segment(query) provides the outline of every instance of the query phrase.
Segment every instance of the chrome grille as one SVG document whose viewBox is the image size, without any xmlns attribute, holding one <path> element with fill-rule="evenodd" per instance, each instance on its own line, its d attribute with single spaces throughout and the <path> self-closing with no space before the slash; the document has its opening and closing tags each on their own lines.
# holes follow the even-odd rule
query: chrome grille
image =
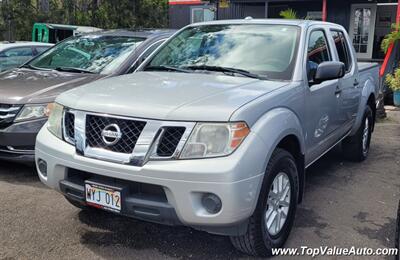
<svg viewBox="0 0 400 260">
<path fill-rule="evenodd" d="M 5 128 L 12 124 L 13 121 L 19 112 L 21 108 L 21 106 L 16 106 L 8 104 L 0 104 L 0 129 L 1 129 Z"/>
<path fill-rule="evenodd" d="M 87 145 L 93 148 L 100 148 L 115 152 L 122 153 L 132 153 L 138 139 L 140 135 L 146 124 L 146 121 L 140 121 L 124 119 L 110 117 L 106 117 L 94 115 L 87 115 L 86 120 L 86 139 Z M 102 136 L 102 132 L 105 128 L 111 124 L 115 124 L 119 126 L 122 135 L 119 141 L 112 145 L 107 145 L 103 140 Z"/>
<path fill-rule="evenodd" d="M 165 127 L 162 135 L 159 142 L 156 152 L 157 156 L 164 157 L 171 157 L 174 153 L 186 129 L 185 127 Z"/>
<path fill-rule="evenodd" d="M 91 158 L 123 164 L 142 166 L 149 160 L 163 160 L 171 158 L 176 159 L 186 142 L 196 123 L 195 122 L 167 121 L 135 118 L 88 112 L 67 108 L 64 113 L 63 128 L 64 140 L 75 146 L 77 154 Z"/>
</svg>

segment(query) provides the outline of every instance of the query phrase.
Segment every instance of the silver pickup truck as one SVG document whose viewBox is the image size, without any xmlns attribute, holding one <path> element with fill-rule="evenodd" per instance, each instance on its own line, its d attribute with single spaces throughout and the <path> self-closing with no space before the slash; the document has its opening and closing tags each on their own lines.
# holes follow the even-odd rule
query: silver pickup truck
<svg viewBox="0 0 400 260">
<path fill-rule="evenodd" d="M 46 126 L 41 129 L 36 142 L 36 163 L 41 181 L 60 192 L 74 205 L 81 208 L 95 207 L 138 219 L 171 225 L 184 225 L 211 233 L 230 236 L 234 246 L 247 254 L 264 256 L 272 255 L 272 249 L 283 246 L 292 227 L 297 205 L 302 200 L 305 180 L 305 169 L 340 142 L 347 158 L 357 161 L 366 160 L 375 121 L 376 99 L 378 91 L 378 66 L 374 64 L 357 64 L 355 54 L 345 29 L 339 25 L 311 21 L 264 20 L 247 19 L 218 21 L 189 25 L 178 32 L 156 50 L 139 68 L 137 73 L 96 82 L 61 94 Z"/>
</svg>

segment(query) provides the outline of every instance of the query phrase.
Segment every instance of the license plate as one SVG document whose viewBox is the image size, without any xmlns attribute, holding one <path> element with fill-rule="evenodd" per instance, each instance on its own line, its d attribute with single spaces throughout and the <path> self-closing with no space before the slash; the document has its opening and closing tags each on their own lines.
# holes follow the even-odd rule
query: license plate
<svg viewBox="0 0 400 260">
<path fill-rule="evenodd" d="M 102 185 L 91 183 L 86 182 L 85 185 L 86 197 L 86 201 L 88 205 L 99 208 L 119 213 L 121 210 L 121 191 L 114 188 Z"/>
</svg>

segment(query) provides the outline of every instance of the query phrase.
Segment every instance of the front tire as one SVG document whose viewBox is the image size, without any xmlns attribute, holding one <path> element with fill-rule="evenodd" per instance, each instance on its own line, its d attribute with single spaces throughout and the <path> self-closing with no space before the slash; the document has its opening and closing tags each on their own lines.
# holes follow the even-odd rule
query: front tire
<svg viewBox="0 0 400 260">
<path fill-rule="evenodd" d="M 361 162 L 365 160 L 368 157 L 372 132 L 374 121 L 372 109 L 367 105 L 364 114 L 362 122 L 360 126 L 355 135 L 348 137 L 342 141 L 342 146 L 343 152 L 346 158 L 352 161 Z"/>
<path fill-rule="evenodd" d="M 299 185 L 298 178 L 298 172 L 295 160 L 291 154 L 285 150 L 277 148 L 273 153 L 267 167 L 262 186 L 255 211 L 249 220 L 246 235 L 231 237 L 231 242 L 235 248 L 244 253 L 255 256 L 272 256 L 272 248 L 279 248 L 283 246 L 287 239 L 292 228 L 298 201 L 298 190 Z"/>
</svg>

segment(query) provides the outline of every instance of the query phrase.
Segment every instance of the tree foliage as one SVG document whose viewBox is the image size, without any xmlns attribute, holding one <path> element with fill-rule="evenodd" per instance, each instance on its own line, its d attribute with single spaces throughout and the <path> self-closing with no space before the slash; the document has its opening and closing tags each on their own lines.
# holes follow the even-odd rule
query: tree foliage
<svg viewBox="0 0 400 260">
<path fill-rule="evenodd" d="M 393 74 L 388 74 L 385 79 L 386 84 L 393 90 L 391 91 L 400 91 L 400 68 L 396 68 Z"/>
<path fill-rule="evenodd" d="M 123 28 L 160 28 L 168 26 L 168 0 L 0 0 L 0 40 L 5 39 L 11 24 L 12 40 L 30 40 L 32 27 L 35 22 L 41 22 L 92 26 L 106 29 Z"/>
<path fill-rule="evenodd" d="M 399 40 L 400 40 L 400 25 L 393 24 L 392 27 L 392 31 L 388 34 L 385 37 L 381 43 L 381 48 L 384 53 L 387 53 L 389 46 Z"/>
<path fill-rule="evenodd" d="M 279 14 L 280 16 L 285 19 L 298 19 L 297 14 L 298 13 L 294 10 L 289 8 L 290 9 L 282 10 Z"/>
</svg>

